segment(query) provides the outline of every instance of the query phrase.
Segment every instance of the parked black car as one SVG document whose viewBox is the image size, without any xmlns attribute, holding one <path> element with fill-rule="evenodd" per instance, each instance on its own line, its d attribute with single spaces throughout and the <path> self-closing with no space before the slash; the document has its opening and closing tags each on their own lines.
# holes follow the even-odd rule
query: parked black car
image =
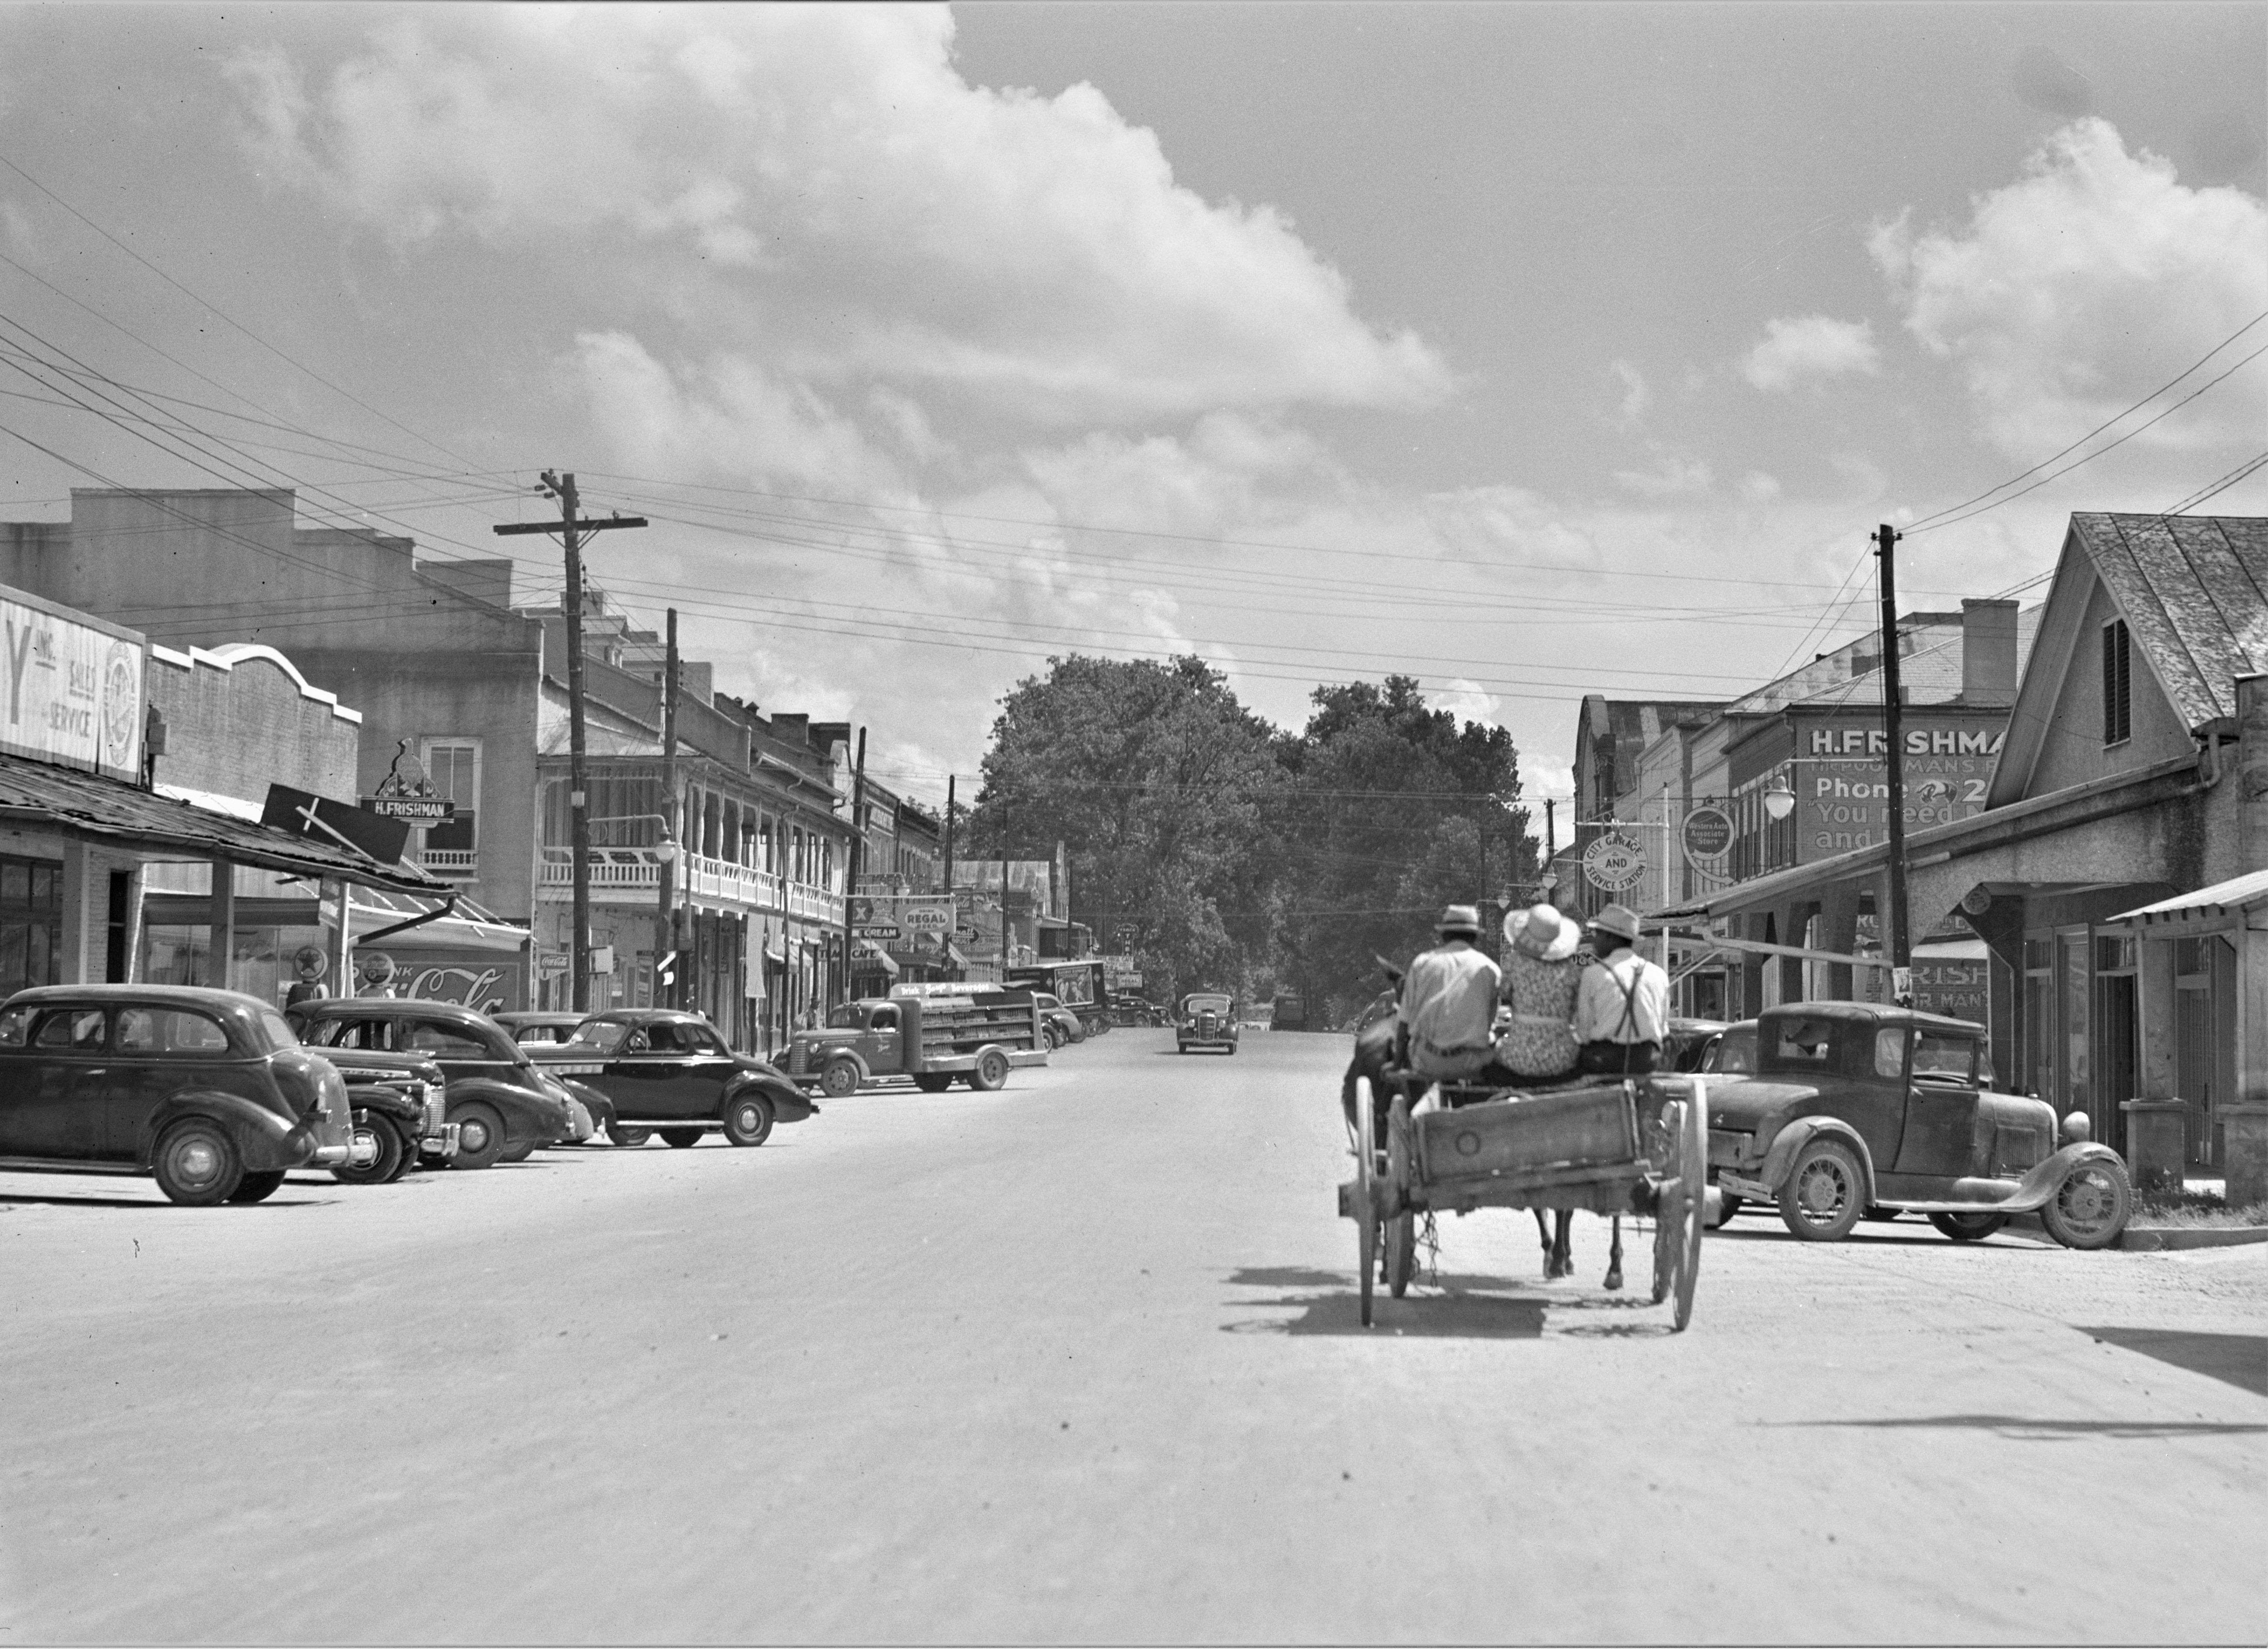
<svg viewBox="0 0 2268 1649">
<path fill-rule="evenodd" d="M 457 1168 L 485 1168 L 498 1161 L 519 1161 L 541 1146 L 576 1137 L 573 1106 L 590 1110 L 590 1102 L 534 1066 L 526 1051 L 489 1016 L 460 1005 L 435 1001 L 345 997 L 319 999 L 294 1005 L 288 1012 L 304 1040 L 313 1048 L 423 1055 L 439 1066 L 446 1079 L 448 1120 L 458 1128 Z"/>
<path fill-rule="evenodd" d="M 458 1153 L 459 1128 L 446 1121 L 446 1074 L 430 1056 L 415 1054 L 396 1054 L 335 1046 L 323 1050 L 323 1056 L 338 1070 L 347 1085 L 357 1150 L 351 1163 L 333 1168 L 334 1177 L 348 1184 L 389 1184 L 429 1160 L 445 1165 Z"/>
<path fill-rule="evenodd" d="M 818 1111 L 810 1098 L 788 1076 L 763 1061 L 732 1051 L 709 1021 L 696 1014 L 667 1009 L 618 1009 L 593 1016 L 581 1025 L 571 1043 L 532 1049 L 538 1062 L 552 1071 L 571 1075 L 611 1102 L 614 1119 L 608 1135 L 618 1145 L 643 1145 L 655 1130 L 673 1147 L 691 1147 L 708 1131 L 721 1131 L 733 1145 L 763 1144 L 776 1123 L 801 1121 Z"/>
<path fill-rule="evenodd" d="M 16 994 L 0 1009 L 0 1166 L 152 1175 L 169 1200 L 191 1206 L 258 1202 L 274 1193 L 290 1169 L 347 1165 L 353 1154 L 348 1089 L 331 1064 L 302 1048 L 284 1017 L 255 998 L 220 990 L 150 986 L 40 987 Z"/>
<path fill-rule="evenodd" d="M 572 1040 L 576 1030 L 588 1016 L 578 1013 L 541 1010 L 514 1010 L 496 1013 L 492 1017 L 522 1045 L 556 1045 Z"/>
</svg>

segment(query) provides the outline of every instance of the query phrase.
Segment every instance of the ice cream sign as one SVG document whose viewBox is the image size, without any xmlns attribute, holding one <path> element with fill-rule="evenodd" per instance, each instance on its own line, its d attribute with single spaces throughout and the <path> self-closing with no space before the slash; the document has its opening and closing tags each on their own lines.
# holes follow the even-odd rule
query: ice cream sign
<svg viewBox="0 0 2268 1649">
<path fill-rule="evenodd" d="M 0 720 L 0 750 L 32 759 L 101 772 L 129 781 L 140 779 L 144 734 L 144 637 L 15 590 L 0 591 L 0 669 L 5 671 L 4 720 Z"/>
</svg>

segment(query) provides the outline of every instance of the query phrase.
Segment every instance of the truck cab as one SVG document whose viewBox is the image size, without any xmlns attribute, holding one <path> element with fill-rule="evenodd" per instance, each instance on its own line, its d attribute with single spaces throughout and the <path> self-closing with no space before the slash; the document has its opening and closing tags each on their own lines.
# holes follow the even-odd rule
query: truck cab
<svg viewBox="0 0 2268 1649">
<path fill-rule="evenodd" d="M 1047 1063 L 1048 1043 L 1037 1008 L 1029 991 L 976 990 L 946 994 L 857 999 L 834 1008 L 823 1027 L 793 1033 L 785 1067 L 791 1081 L 838 1098 L 887 1079 L 905 1077 L 924 1092 L 940 1092 L 958 1079 L 983 1092 L 1001 1088 L 1013 1067 Z"/>
</svg>

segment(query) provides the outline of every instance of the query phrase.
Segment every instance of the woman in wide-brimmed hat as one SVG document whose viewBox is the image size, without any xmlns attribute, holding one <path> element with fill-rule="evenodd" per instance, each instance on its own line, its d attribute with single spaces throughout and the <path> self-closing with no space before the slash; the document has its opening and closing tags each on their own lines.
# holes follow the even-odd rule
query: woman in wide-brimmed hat
<svg viewBox="0 0 2268 1649">
<path fill-rule="evenodd" d="M 1496 1061 L 1524 1082 L 1560 1079 L 1574 1073 L 1579 1050 L 1571 1028 L 1581 969 L 1574 956 L 1581 935 L 1575 922 L 1546 902 L 1507 913 L 1503 924 L 1507 944 L 1502 965 L 1502 999 L 1512 1013 L 1512 1023 L 1496 1042 Z"/>
</svg>

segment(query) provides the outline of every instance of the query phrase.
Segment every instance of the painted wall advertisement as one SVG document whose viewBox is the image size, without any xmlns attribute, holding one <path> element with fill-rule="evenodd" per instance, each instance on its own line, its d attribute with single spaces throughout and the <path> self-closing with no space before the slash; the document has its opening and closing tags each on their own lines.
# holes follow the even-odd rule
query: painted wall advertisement
<svg viewBox="0 0 2268 1649">
<path fill-rule="evenodd" d="M 1793 780 L 1802 857 L 1809 859 L 1867 847 L 1887 839 L 1889 820 L 1885 765 L 1888 739 L 1874 716 L 1808 725 L 1800 731 Z M 1904 731 L 1904 827 L 1910 832 L 1974 816 L 1982 811 L 1994 763 L 2005 739 L 2005 727 L 1940 721 L 1916 712 Z"/>
<path fill-rule="evenodd" d="M 139 633 L 97 621 L 12 591 L 0 600 L 0 643 L 4 643 L 6 679 L 5 717 L 0 723 L 0 750 L 33 759 L 99 772 L 131 781 L 141 778 L 144 711 L 144 684 L 146 643 Z"/>
<path fill-rule="evenodd" d="M 357 947 L 355 957 L 358 971 L 367 967 L 372 957 L 382 952 L 393 962 L 392 991 L 398 997 L 448 1002 L 486 1012 L 512 1009 L 522 1003 L 523 958 L 509 953 L 468 957 L 466 953 L 438 947 L 399 946 L 383 942 L 376 948 Z"/>
</svg>

